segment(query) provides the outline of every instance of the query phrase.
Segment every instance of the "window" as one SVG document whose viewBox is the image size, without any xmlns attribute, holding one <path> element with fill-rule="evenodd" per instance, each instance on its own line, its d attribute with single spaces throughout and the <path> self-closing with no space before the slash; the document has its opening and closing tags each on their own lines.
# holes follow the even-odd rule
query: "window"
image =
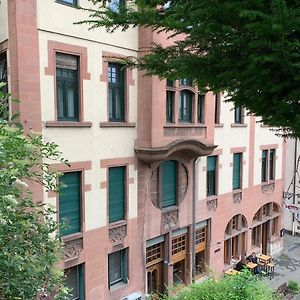
<svg viewBox="0 0 300 300">
<path fill-rule="evenodd" d="M 126 173 L 125 175 L 126 168 L 124 167 L 111 167 L 113 168 L 109 168 L 109 223 L 111 223 L 125 219 L 125 187 Z"/>
<path fill-rule="evenodd" d="M 175 92 L 173 91 L 167 91 L 166 106 L 166 122 L 169 123 L 173 123 L 174 121 L 173 110 L 174 112 L 174 102 Z"/>
<path fill-rule="evenodd" d="M 186 271 L 186 263 L 187 241 L 187 234 L 183 234 L 172 238 L 172 249 L 171 254 L 172 252 L 173 272 L 173 284 L 183 284 L 185 283 Z"/>
<path fill-rule="evenodd" d="M 114 252 L 108 255 L 108 267 L 109 287 L 110 287 L 118 283 L 127 283 L 128 275 L 128 250 L 127 248 L 119 251 Z"/>
<path fill-rule="evenodd" d="M 267 162 L 268 150 L 263 150 L 262 153 L 262 162 L 261 177 L 261 181 L 263 182 L 267 182 Z"/>
<path fill-rule="evenodd" d="M 109 118 L 109 122 L 125 122 L 125 71 L 122 65 L 114 63 L 108 63 L 108 84 Z"/>
<path fill-rule="evenodd" d="M 186 194 L 188 182 L 188 175 L 187 170 L 183 163 L 173 160 L 163 162 L 156 168 L 152 171 L 152 174 L 150 184 L 150 199 L 156 207 L 161 209 L 165 207 L 177 205 L 182 200 Z"/>
<path fill-rule="evenodd" d="M 78 1 L 76 0 L 57 0 L 57 2 L 59 2 L 70 5 L 76 6 L 78 3 Z"/>
<path fill-rule="evenodd" d="M 121 9 L 126 7 L 126 1 L 124 0 L 110 0 L 108 3 L 108 8 L 112 11 L 116 13 L 119 13 Z"/>
<path fill-rule="evenodd" d="M 169 87 L 174 87 L 174 80 L 167 79 L 166 82 L 166 86 Z"/>
<path fill-rule="evenodd" d="M 84 288 L 84 266 L 82 265 L 78 265 L 64 270 L 65 278 L 65 283 L 66 287 L 70 289 L 70 290 L 71 295 L 67 298 L 70 300 L 84 300 L 84 293 L 85 295 Z"/>
<path fill-rule="evenodd" d="M 240 214 L 234 216 L 228 223 L 225 230 L 224 251 L 224 263 L 229 264 L 232 258 L 239 259 L 242 254 L 243 256 L 246 252 L 246 239 L 247 223 L 245 217 Z"/>
<path fill-rule="evenodd" d="M 180 92 L 178 110 L 179 110 L 179 114 L 178 119 L 179 117 L 179 122 L 184 122 L 191 123 L 192 121 L 192 104 L 193 94 L 190 92 L 186 90 L 184 90 Z"/>
<path fill-rule="evenodd" d="M 63 185 L 59 192 L 59 221 L 63 226 L 60 233 L 62 237 L 64 236 L 76 233 L 81 231 L 81 172 L 68 172 L 60 177 L 60 183 Z"/>
<path fill-rule="evenodd" d="M 196 229 L 195 238 L 195 274 L 197 277 L 203 275 L 205 271 L 206 254 L 207 226 L 204 227 L 201 227 Z"/>
<path fill-rule="evenodd" d="M 184 78 L 179 80 L 179 85 L 186 86 L 192 86 L 193 85 L 193 81 L 189 79 Z"/>
<path fill-rule="evenodd" d="M 79 90 L 78 61 L 78 57 L 71 55 L 56 53 L 56 78 L 57 100 L 57 115 L 58 121 L 79 121 Z"/>
<path fill-rule="evenodd" d="M 217 195 L 216 194 L 216 172 L 217 160 L 217 156 L 211 156 L 207 157 L 207 196 Z"/>
<path fill-rule="evenodd" d="M 198 123 L 204 123 L 204 107 L 205 95 L 200 95 L 199 93 L 198 98 L 198 110 L 197 115 Z"/>
<path fill-rule="evenodd" d="M 221 99 L 220 94 L 216 94 L 215 97 L 215 124 L 220 124 L 220 111 Z"/>
<path fill-rule="evenodd" d="M 242 168 L 242 153 L 234 153 L 233 156 L 233 190 L 240 189 L 241 189 Z"/>
<path fill-rule="evenodd" d="M 162 205 L 163 209 L 165 207 L 172 206 L 177 204 L 177 162 L 172 160 L 168 161 L 163 162 L 162 167 Z"/>
<path fill-rule="evenodd" d="M 241 106 L 236 106 L 234 109 L 234 123 L 237 124 L 242 124 L 243 122 L 243 110 Z"/>
<path fill-rule="evenodd" d="M 276 150 L 274 149 L 270 149 L 269 158 L 269 180 L 275 180 L 275 156 Z"/>
<path fill-rule="evenodd" d="M 0 53 L 0 82 L 3 82 L 7 84 L 7 62 L 6 53 L 4 52 L 5 53 Z M 7 93 L 8 91 L 7 85 L 3 87 L 2 86 L 1 90 L 3 93 Z"/>
</svg>

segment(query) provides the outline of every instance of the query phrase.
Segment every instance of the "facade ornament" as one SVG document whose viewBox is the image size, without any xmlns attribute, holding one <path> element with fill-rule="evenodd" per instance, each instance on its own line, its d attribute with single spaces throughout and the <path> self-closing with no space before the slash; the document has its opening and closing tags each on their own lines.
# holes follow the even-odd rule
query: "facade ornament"
<svg viewBox="0 0 300 300">
<path fill-rule="evenodd" d="M 69 241 L 65 241 L 64 244 L 64 261 L 69 261 L 74 259 L 78 259 L 80 255 L 80 253 L 83 249 L 83 237 L 75 239 Z"/>
<path fill-rule="evenodd" d="M 127 226 L 128 225 L 125 224 L 115 227 L 109 229 L 109 238 L 112 244 L 115 245 L 123 244 L 124 240 L 124 239 L 127 235 Z"/>
</svg>

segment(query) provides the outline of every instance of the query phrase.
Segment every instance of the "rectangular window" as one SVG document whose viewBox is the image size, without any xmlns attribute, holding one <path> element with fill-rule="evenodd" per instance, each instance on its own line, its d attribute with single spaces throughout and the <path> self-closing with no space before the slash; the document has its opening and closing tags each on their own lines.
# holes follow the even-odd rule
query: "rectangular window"
<svg viewBox="0 0 300 300">
<path fill-rule="evenodd" d="M 276 150 L 274 149 L 270 149 L 269 158 L 269 180 L 275 180 L 275 158 Z"/>
<path fill-rule="evenodd" d="M 204 123 L 204 109 L 205 99 L 205 95 L 198 95 L 198 110 L 197 114 L 198 118 L 198 123 Z"/>
<path fill-rule="evenodd" d="M 126 6 L 126 1 L 124 0 L 111 0 L 109 1 L 108 2 L 108 6 L 110 10 L 116 13 L 119 13 L 122 8 L 124 9 Z"/>
<path fill-rule="evenodd" d="M 174 87 L 174 80 L 167 79 L 166 82 L 166 86 L 169 87 Z"/>
<path fill-rule="evenodd" d="M 114 63 L 108 63 L 108 90 L 109 112 L 109 122 L 125 122 L 125 71 L 122 65 Z"/>
<path fill-rule="evenodd" d="M 58 53 L 56 55 L 56 78 L 57 100 L 57 115 L 58 121 L 79 121 L 79 85 L 78 62 L 78 58 L 77 56 Z"/>
<path fill-rule="evenodd" d="M 216 94 L 215 97 L 215 124 L 220 124 L 220 111 L 221 99 L 220 94 Z"/>
<path fill-rule="evenodd" d="M 191 123 L 192 121 L 192 104 L 193 94 L 188 91 L 185 90 L 180 92 L 178 110 L 179 110 L 179 114 L 178 119 L 179 117 L 179 122 L 184 122 Z"/>
<path fill-rule="evenodd" d="M 176 205 L 177 193 L 177 163 L 178 162 L 170 160 L 172 161 L 167 161 L 163 162 L 161 171 L 162 173 L 162 207 L 166 207 Z"/>
<path fill-rule="evenodd" d="M 76 233 L 81 231 L 81 172 L 68 172 L 60 177 L 60 183 L 62 186 L 59 192 L 59 223 L 64 225 L 60 232 L 61 236 L 64 236 Z"/>
<path fill-rule="evenodd" d="M 64 270 L 65 278 L 65 286 L 70 289 L 70 294 L 68 298 L 70 300 L 84 300 L 85 298 L 84 293 L 85 295 L 84 286 L 84 266 L 82 265 L 78 265 Z"/>
<path fill-rule="evenodd" d="M 217 195 L 216 194 L 216 172 L 217 160 L 217 156 L 211 156 L 207 157 L 207 196 Z"/>
<path fill-rule="evenodd" d="M 109 223 L 111 223 L 125 219 L 125 194 L 126 188 L 125 190 L 126 174 L 126 167 L 113 167 L 109 169 Z"/>
<path fill-rule="evenodd" d="M 127 283 L 128 277 L 128 247 L 127 249 L 123 249 L 119 251 L 114 252 L 108 255 L 108 267 L 109 287 L 110 287 L 120 282 Z"/>
<path fill-rule="evenodd" d="M 166 100 L 166 122 L 168 123 L 172 123 L 174 122 L 174 118 L 173 114 L 174 110 L 174 104 L 175 92 L 171 91 L 167 91 Z"/>
<path fill-rule="evenodd" d="M 263 182 L 267 182 L 267 172 L 268 164 L 267 160 L 268 154 L 268 150 L 263 150 L 262 153 L 262 157 L 261 174 L 261 181 Z"/>
<path fill-rule="evenodd" d="M 233 190 L 237 189 L 241 189 L 241 185 L 242 163 L 242 153 L 234 153 L 233 156 Z"/>
<path fill-rule="evenodd" d="M 78 0 L 56 0 L 56 2 L 60 2 L 61 3 L 70 5 L 75 6 L 78 4 Z"/>
<path fill-rule="evenodd" d="M 193 81 L 189 79 L 184 78 L 179 80 L 179 85 L 186 86 L 192 86 L 193 85 Z"/>
<path fill-rule="evenodd" d="M 237 124 L 242 124 L 243 122 L 243 110 L 241 106 L 236 106 L 234 109 L 234 123 Z"/>
</svg>

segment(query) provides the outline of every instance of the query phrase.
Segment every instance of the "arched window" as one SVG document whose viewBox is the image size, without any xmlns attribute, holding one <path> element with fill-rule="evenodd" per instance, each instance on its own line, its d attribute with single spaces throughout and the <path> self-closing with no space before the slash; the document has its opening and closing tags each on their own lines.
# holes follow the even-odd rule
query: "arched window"
<svg viewBox="0 0 300 300">
<path fill-rule="evenodd" d="M 229 264 L 232 258 L 236 258 L 234 259 L 239 259 L 241 255 L 246 255 L 246 243 L 247 221 L 243 215 L 239 214 L 234 216 L 228 223 L 225 230 L 224 243 L 224 263 Z"/>
<path fill-rule="evenodd" d="M 272 236 L 278 236 L 280 228 L 279 227 L 280 208 L 278 204 L 272 202 L 267 204 L 266 204 L 259 209 L 255 214 L 252 221 L 252 229 L 251 242 L 253 247 L 261 247 L 261 252 L 266 255 L 268 251 L 268 242 L 271 240 Z"/>
</svg>

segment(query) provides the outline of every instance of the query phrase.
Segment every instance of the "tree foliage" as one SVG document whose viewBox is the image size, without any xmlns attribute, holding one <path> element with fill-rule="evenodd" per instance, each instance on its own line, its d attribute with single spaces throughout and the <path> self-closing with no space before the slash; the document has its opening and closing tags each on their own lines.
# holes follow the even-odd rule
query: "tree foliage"
<svg viewBox="0 0 300 300">
<path fill-rule="evenodd" d="M 265 281 L 262 281 L 255 276 L 251 275 L 250 271 L 243 271 L 236 275 L 232 276 L 226 276 L 219 280 L 213 279 L 209 279 L 204 282 L 200 284 L 194 284 L 185 289 L 181 292 L 175 297 L 167 297 L 164 299 L 171 300 L 218 300 L 263 300 L 280 299 L 275 295 L 273 294 L 272 290 Z"/>
<path fill-rule="evenodd" d="M 39 134 L 33 133 L 25 135 L 21 127 L 15 125 L 13 121 L 1 119 L 0 124 L 0 250 L 0 299 L 11 300 L 20 299 L 25 300 L 36 299 L 65 299 L 66 291 L 63 285 L 63 273 L 56 268 L 60 255 L 61 243 L 57 235 L 58 226 L 56 221 L 52 218 L 54 211 L 39 202 L 34 202 L 28 187 L 32 182 L 41 184 L 48 189 L 56 189 L 57 175 L 49 170 L 49 165 L 42 160 L 51 159 L 67 162 L 61 156 L 57 145 L 51 142 L 45 142 Z M 2 93 L 0 88 L 0 104 L 2 116 L 7 116 L 5 107 L 9 96 Z"/>
<path fill-rule="evenodd" d="M 126 61 L 129 66 L 146 70 L 147 74 L 171 79 L 184 78 L 193 79 L 200 89 L 216 92 L 225 91 L 229 94 L 228 100 L 234 102 L 238 106 L 244 106 L 253 114 L 261 117 L 263 122 L 267 125 L 280 128 L 282 133 L 286 135 L 300 136 L 300 25 L 300 2 L 296 0 L 275 0 L 271 1 L 259 0 L 242 1 L 238 0 L 132 0 L 128 0 L 126 8 L 122 7 L 118 12 L 107 9 L 106 1 L 100 0 L 90 0 L 94 5 L 92 9 L 87 9 L 89 13 L 89 19 L 78 23 L 87 23 L 92 28 L 105 26 L 110 33 L 119 28 L 126 31 L 131 26 L 143 26 L 150 27 L 158 32 L 166 32 L 178 41 L 168 47 L 158 44 L 154 45 L 150 52 L 140 59 L 130 58 Z"/>
</svg>

